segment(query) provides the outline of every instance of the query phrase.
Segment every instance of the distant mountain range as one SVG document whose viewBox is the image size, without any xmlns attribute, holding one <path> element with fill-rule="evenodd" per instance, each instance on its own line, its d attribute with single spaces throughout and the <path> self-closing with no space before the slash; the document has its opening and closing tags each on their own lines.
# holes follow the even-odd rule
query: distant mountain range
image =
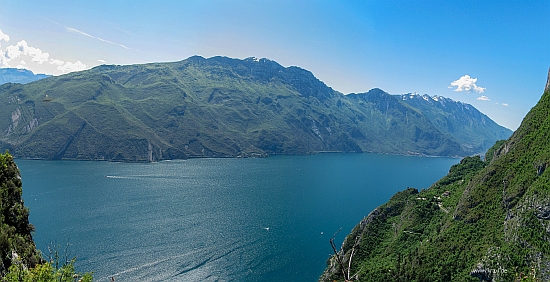
<svg viewBox="0 0 550 282">
<path fill-rule="evenodd" d="M 414 95 L 391 95 L 377 88 L 365 93 L 344 95 L 327 86 L 308 71 L 297 67 L 284 67 L 271 60 L 251 58 L 242 60 L 223 57 L 204 58 L 195 56 L 179 62 L 121 66 L 105 65 L 88 70 L 44 79 L 23 85 L 8 83 L 0 86 L 0 150 L 9 149 L 14 156 L 24 158 L 141 161 L 197 157 L 243 157 L 279 154 L 309 154 L 326 151 L 357 152 L 449 156 L 464 156 L 484 152 L 497 140 L 508 138 L 512 132 L 494 122 L 470 105 L 444 98 Z"/>
<path fill-rule="evenodd" d="M 434 96 L 414 94 L 396 95 L 400 99 L 411 106 L 420 110 L 429 120 L 433 125 L 441 131 L 451 134 L 454 138 L 458 139 L 466 151 L 483 152 L 492 146 L 496 140 L 505 139 L 511 135 L 511 131 L 498 125 L 488 117 L 469 104 L 456 101 L 440 96 Z"/>
<path fill-rule="evenodd" d="M 9 83 L 7 82 L 15 83 L 19 83 L 23 84 L 39 80 L 50 76 L 52 75 L 40 74 L 35 74 L 31 71 L 26 69 L 8 68 L 0 68 L 0 84 Z"/>
</svg>

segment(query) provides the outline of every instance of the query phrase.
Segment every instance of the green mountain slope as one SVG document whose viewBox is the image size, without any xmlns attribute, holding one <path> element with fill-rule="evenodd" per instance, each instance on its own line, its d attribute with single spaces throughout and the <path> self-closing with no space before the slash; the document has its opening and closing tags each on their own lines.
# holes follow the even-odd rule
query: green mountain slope
<svg viewBox="0 0 550 282">
<path fill-rule="evenodd" d="M 548 281 L 550 277 L 550 187 L 550 140 L 550 94 L 548 86 L 540 101 L 527 115 L 518 129 L 508 140 L 496 143 L 487 153 L 485 162 L 478 157 L 467 157 L 451 168 L 449 174 L 426 190 L 408 189 L 393 196 L 389 202 L 377 208 L 359 223 L 346 238 L 338 254 L 332 257 L 321 281 L 342 281 L 346 278 L 359 281 L 517 281 L 535 281 Z"/>
<path fill-rule="evenodd" d="M 196 56 L 180 62 L 122 66 L 101 66 L 85 71 L 45 79 L 24 85 L 8 83 L 0 86 L 0 149 L 8 149 L 17 157 L 49 159 L 75 159 L 133 161 L 150 161 L 174 158 L 264 156 L 274 154 L 309 154 L 321 151 L 368 152 L 454 156 L 462 156 L 478 153 L 451 134 L 438 129 L 421 111 L 380 90 L 372 90 L 368 93 L 343 95 L 327 86 L 308 71 L 297 67 L 284 67 L 270 60 L 250 58 L 243 60 L 222 57 L 204 58 Z"/>
</svg>

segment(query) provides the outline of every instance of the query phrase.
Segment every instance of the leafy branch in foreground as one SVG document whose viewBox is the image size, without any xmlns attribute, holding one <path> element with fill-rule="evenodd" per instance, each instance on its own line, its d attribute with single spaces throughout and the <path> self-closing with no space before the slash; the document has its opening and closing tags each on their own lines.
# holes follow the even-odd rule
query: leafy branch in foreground
<svg viewBox="0 0 550 282">
<path fill-rule="evenodd" d="M 36 265 L 35 267 L 28 269 L 21 263 L 14 263 L 8 270 L 8 274 L 1 280 L 4 282 L 34 282 L 38 281 L 43 282 L 89 282 L 93 281 L 92 273 L 88 273 L 80 274 L 75 271 L 74 264 L 76 259 L 72 259 L 69 263 L 57 268 L 48 262 Z"/>
<path fill-rule="evenodd" d="M 9 268 L 7 273 L 0 281 L 5 282 L 89 282 L 93 281 L 92 273 L 79 273 L 75 271 L 74 265 L 76 261 L 76 257 L 70 258 L 69 243 L 65 244 L 62 255 L 60 252 L 61 245 L 50 243 L 46 257 L 42 262 L 32 267 L 28 267 L 16 253 L 12 256 L 12 264 Z"/>
</svg>

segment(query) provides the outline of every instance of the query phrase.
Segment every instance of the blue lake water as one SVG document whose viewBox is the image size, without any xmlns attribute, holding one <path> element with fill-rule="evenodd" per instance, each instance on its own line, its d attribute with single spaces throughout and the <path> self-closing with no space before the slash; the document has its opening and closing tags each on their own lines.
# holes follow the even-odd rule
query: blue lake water
<svg viewBox="0 0 550 282">
<path fill-rule="evenodd" d="M 69 255 L 77 257 L 78 271 L 93 271 L 95 281 L 108 281 L 112 276 L 118 281 L 316 281 L 326 266 L 326 261 L 332 251 L 328 240 L 339 228 L 343 229 L 336 237 L 338 245 L 357 223 L 373 209 L 387 201 L 396 192 L 411 187 L 426 188 L 446 174 L 451 165 L 458 163 L 459 159 L 415 157 L 371 154 L 320 154 L 311 156 L 280 156 L 258 159 L 194 159 L 142 164 L 75 161 L 50 161 L 16 160 L 22 175 L 24 204 L 30 208 L 30 221 L 37 228 L 34 237 L 37 247 L 45 252 L 50 241 L 61 245 L 70 244 Z"/>
</svg>

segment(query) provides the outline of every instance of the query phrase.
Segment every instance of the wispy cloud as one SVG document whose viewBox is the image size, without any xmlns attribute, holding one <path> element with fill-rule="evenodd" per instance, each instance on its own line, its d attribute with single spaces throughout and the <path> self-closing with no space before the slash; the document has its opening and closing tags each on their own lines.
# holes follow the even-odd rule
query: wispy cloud
<svg viewBox="0 0 550 282">
<path fill-rule="evenodd" d="M 477 100 L 484 101 L 488 101 L 491 99 L 488 97 L 483 95 L 479 97 L 478 96 Z"/>
<path fill-rule="evenodd" d="M 111 41 L 101 38 L 98 37 L 97 39 L 103 42 L 104 42 L 117 46 L 124 48 L 128 50 L 130 49 L 130 48 L 122 44 L 115 43 Z"/>
<path fill-rule="evenodd" d="M 506 103 L 502 103 L 501 105 L 507 107 L 510 105 Z"/>
<path fill-rule="evenodd" d="M 130 48 L 122 44 L 120 44 L 113 42 L 109 40 L 94 36 L 80 30 L 70 27 L 64 26 L 67 31 L 76 33 L 93 39 L 96 39 L 103 42 L 107 43 L 124 48 L 125 49 L 130 49 Z"/>
<path fill-rule="evenodd" d="M 452 88 L 456 87 L 457 88 L 453 91 L 459 92 L 464 91 L 469 92 L 474 91 L 480 93 L 482 93 L 487 89 L 476 85 L 477 79 L 478 78 L 472 78 L 468 75 L 464 75 L 457 80 L 453 81 L 448 88 Z"/>
<path fill-rule="evenodd" d="M 94 39 L 107 43 L 129 50 L 132 49 L 122 44 L 116 43 L 109 40 L 104 39 L 90 34 L 72 27 L 69 27 L 60 23 L 47 18 L 46 18 L 41 17 L 45 20 L 51 22 L 60 26 L 64 27 L 67 31 L 75 33 Z"/>
<path fill-rule="evenodd" d="M 71 32 L 77 33 L 88 37 L 96 39 L 95 38 L 95 37 L 82 31 L 78 30 L 74 28 L 69 27 L 65 27 L 66 29 L 67 30 Z"/>
<path fill-rule="evenodd" d="M 106 63 L 106 61 L 101 59 L 99 59 L 98 62 L 102 63 Z"/>
</svg>

